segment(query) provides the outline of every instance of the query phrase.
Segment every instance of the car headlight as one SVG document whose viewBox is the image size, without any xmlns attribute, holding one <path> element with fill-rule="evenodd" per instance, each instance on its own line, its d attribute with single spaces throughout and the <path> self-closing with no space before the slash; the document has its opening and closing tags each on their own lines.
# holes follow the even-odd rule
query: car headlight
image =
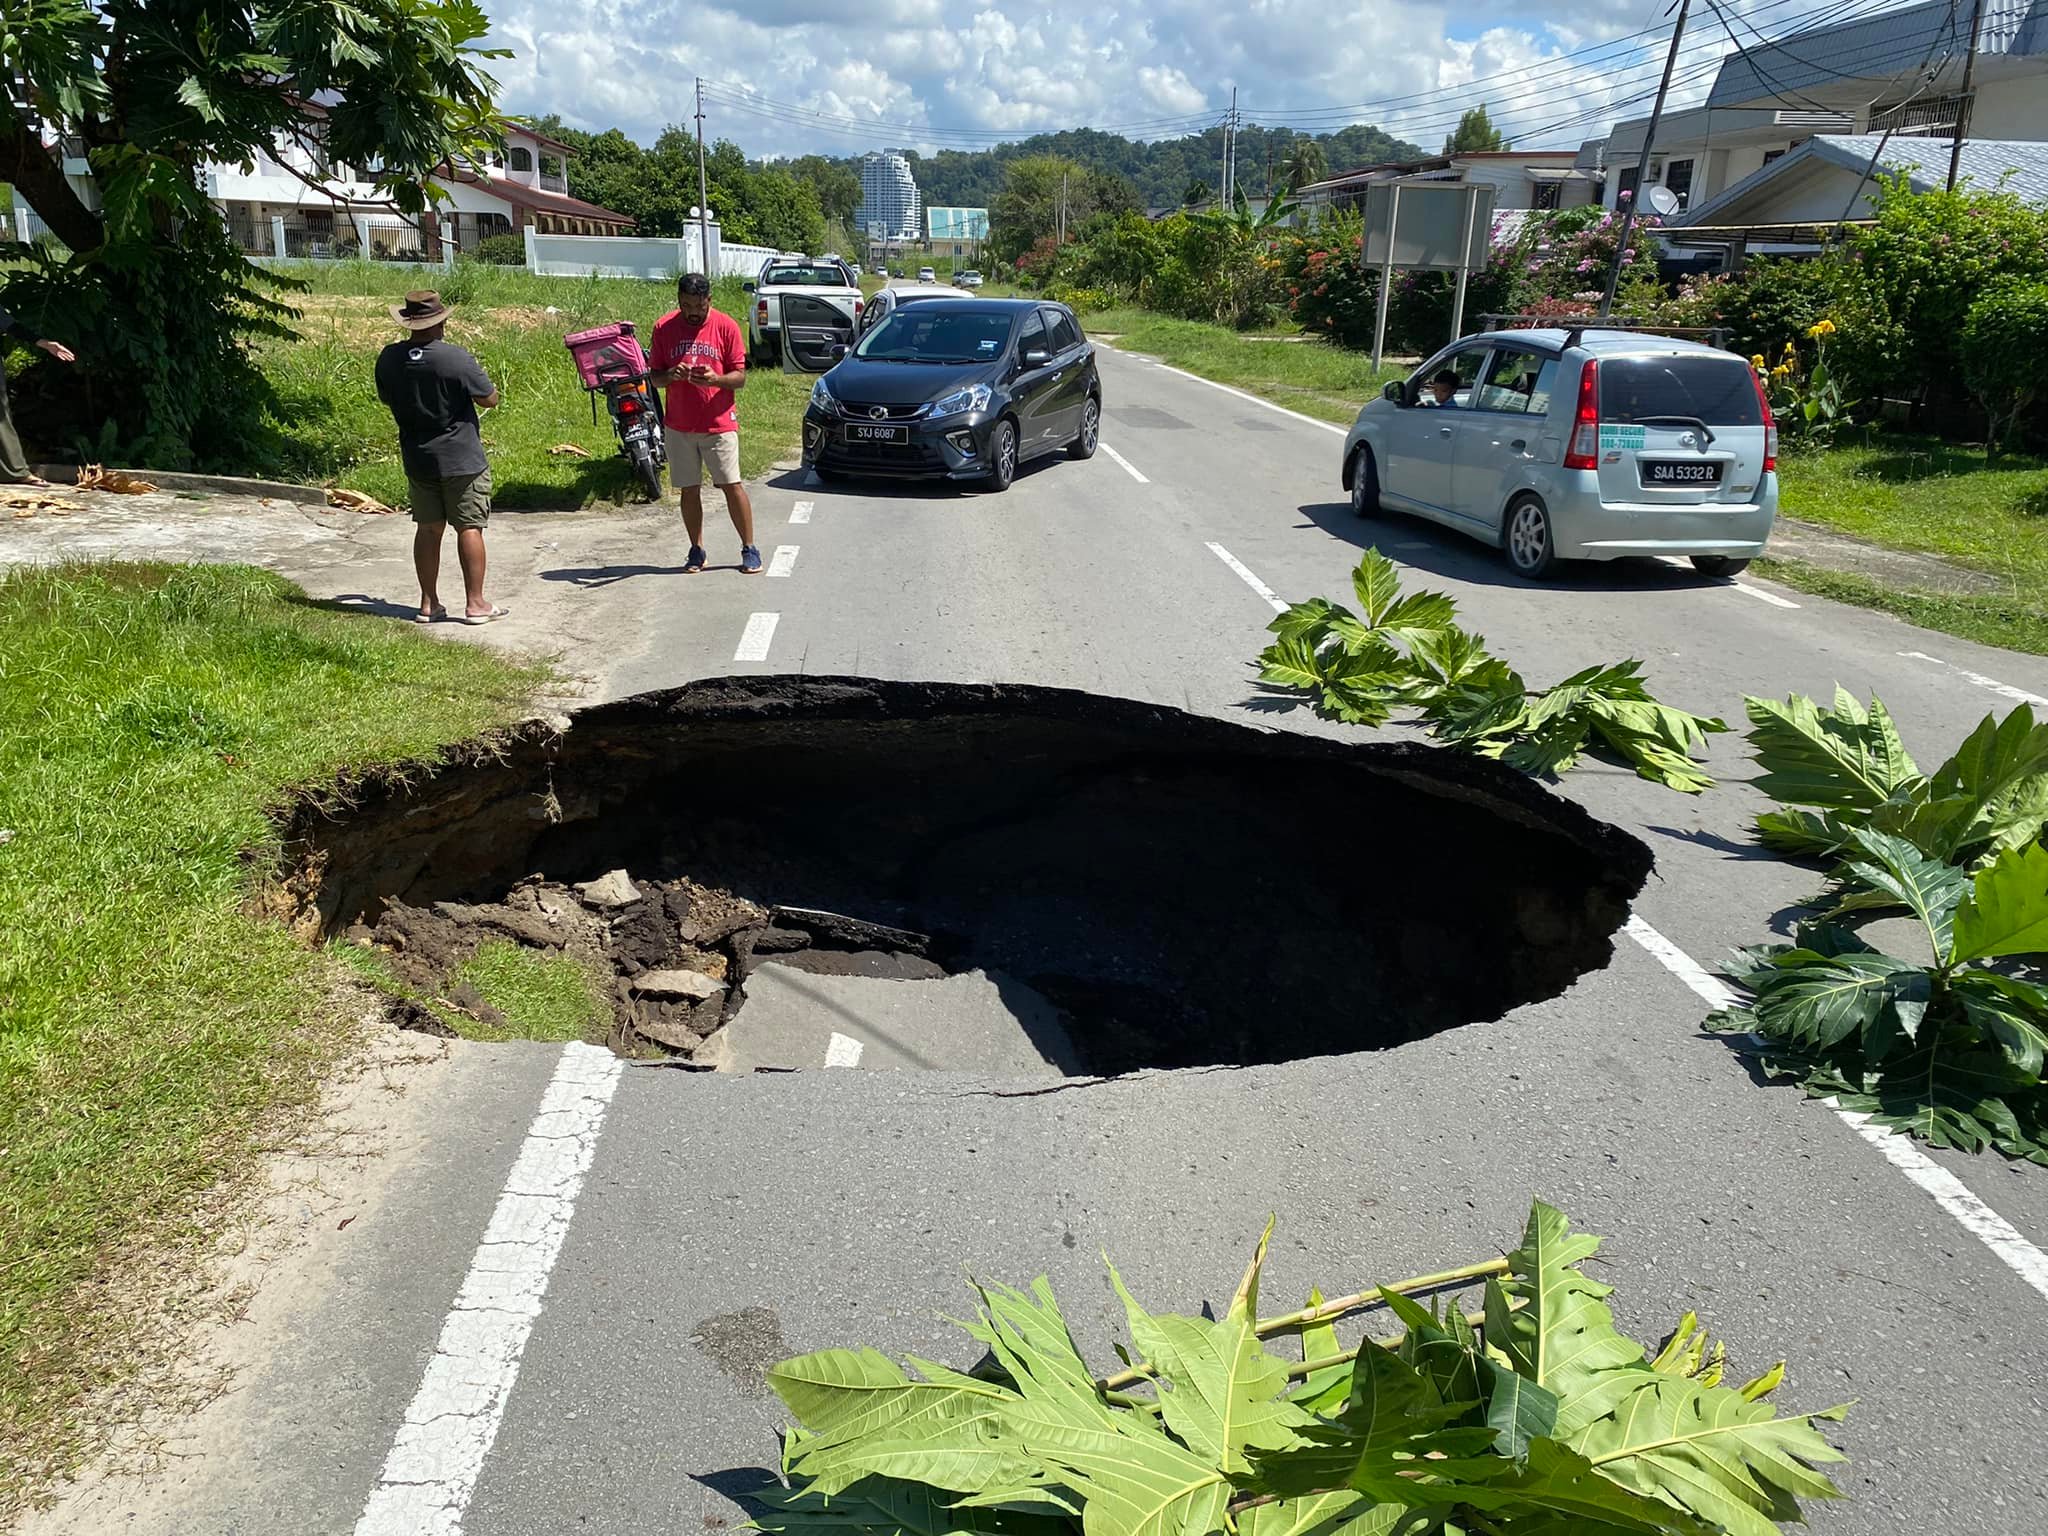
<svg viewBox="0 0 2048 1536">
<path fill-rule="evenodd" d="M 992 387 L 986 383 L 978 383 L 953 392 L 937 401 L 932 408 L 931 414 L 936 418 L 985 410 L 992 400 Z"/>
<path fill-rule="evenodd" d="M 820 377 L 815 383 L 810 398 L 810 405 L 829 414 L 835 409 L 835 399 L 828 389 L 824 378 Z"/>
</svg>

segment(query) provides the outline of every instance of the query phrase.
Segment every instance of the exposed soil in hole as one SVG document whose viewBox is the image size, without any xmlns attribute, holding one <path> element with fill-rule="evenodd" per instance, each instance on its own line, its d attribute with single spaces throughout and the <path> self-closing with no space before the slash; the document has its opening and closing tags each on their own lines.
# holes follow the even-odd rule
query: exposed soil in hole
<svg viewBox="0 0 2048 1536">
<path fill-rule="evenodd" d="M 563 734 L 532 726 L 431 776 L 348 785 L 353 808 L 338 814 L 307 803 L 291 819 L 279 907 L 308 936 L 370 932 L 416 986 L 445 978 L 485 936 L 582 955 L 617 978 L 614 1043 L 698 1056 L 741 1005 L 750 971 L 773 955 L 825 974 L 920 976 L 980 968 L 1018 980 L 1059 1007 L 1074 1049 L 1090 1071 L 1257 1062 L 1392 1046 L 1553 995 L 1602 964 L 1652 861 L 1644 845 L 1509 769 L 1412 743 L 1344 743 L 1269 732 L 1126 701 L 1038 688 L 759 677 L 712 680 L 583 711 Z"/>
</svg>

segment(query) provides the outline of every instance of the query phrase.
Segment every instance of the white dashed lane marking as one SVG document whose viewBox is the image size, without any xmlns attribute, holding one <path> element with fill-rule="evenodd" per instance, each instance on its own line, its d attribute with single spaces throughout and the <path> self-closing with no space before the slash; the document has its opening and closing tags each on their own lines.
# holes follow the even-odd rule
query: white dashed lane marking
<svg viewBox="0 0 2048 1536">
<path fill-rule="evenodd" d="M 1284 612 L 1290 606 L 1283 600 L 1253 572 L 1219 543 L 1209 541 L 1206 547 L 1222 561 L 1276 611 Z"/>
<path fill-rule="evenodd" d="M 1920 1150 L 1909 1138 L 1872 1122 L 1868 1115 L 1835 1108 L 1835 1113 L 1911 1181 L 2043 1297 L 2048 1300 L 2048 1256 L 1951 1173 Z M 1722 1009 L 1740 1000 L 1732 988 L 1706 970 L 1642 918 L 1632 913 L 1624 931 L 1713 1008 Z"/>
<path fill-rule="evenodd" d="M 825 1067 L 835 1069 L 845 1069 L 857 1067 L 864 1052 L 864 1042 L 836 1031 L 831 1033 L 825 1057 Z"/>
<path fill-rule="evenodd" d="M 1105 443 L 1097 444 L 1103 453 L 1124 469 L 1136 482 L 1143 484 L 1150 483 L 1148 477 L 1141 472 L 1114 448 Z"/>
<path fill-rule="evenodd" d="M 798 500 L 792 507 L 788 520 L 790 524 L 805 524 L 811 521 L 814 508 L 814 502 L 810 500 Z"/>
<path fill-rule="evenodd" d="M 355 1536 L 456 1536 L 482 1466 L 493 1445 L 531 1333 L 624 1062 L 600 1046 L 567 1044 L 530 1127 L 378 1479 L 355 1528 Z"/>
<path fill-rule="evenodd" d="M 799 545 L 780 545 L 775 550 L 766 569 L 766 576 L 773 578 L 786 578 L 792 574 L 799 551 Z"/>
<path fill-rule="evenodd" d="M 1741 581 L 1733 581 L 1732 587 L 1748 596 L 1771 605 L 1785 609 L 1799 609 L 1802 605 L 1766 590 Z"/>
<path fill-rule="evenodd" d="M 767 660 L 779 618 L 779 612 L 756 612 L 749 617 L 733 659 L 737 661 L 758 662 Z"/>
<path fill-rule="evenodd" d="M 2004 683 L 1998 680 L 1918 651 L 1897 652 L 1903 658 L 1922 661 L 1951 670 L 1971 682 L 2016 703 L 2023 703 L 2039 709 L 2048 709 L 2048 698 Z"/>
</svg>

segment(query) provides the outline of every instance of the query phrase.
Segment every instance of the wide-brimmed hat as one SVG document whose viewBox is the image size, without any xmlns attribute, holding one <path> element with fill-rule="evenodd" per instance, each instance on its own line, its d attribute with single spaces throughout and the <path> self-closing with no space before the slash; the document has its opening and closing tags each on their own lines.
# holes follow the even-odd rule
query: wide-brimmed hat
<svg viewBox="0 0 2048 1536">
<path fill-rule="evenodd" d="M 389 312 L 400 325 L 412 330 L 421 330 L 441 324 L 448 318 L 450 311 L 436 290 L 418 290 L 407 293 L 403 304 L 391 307 Z"/>
</svg>

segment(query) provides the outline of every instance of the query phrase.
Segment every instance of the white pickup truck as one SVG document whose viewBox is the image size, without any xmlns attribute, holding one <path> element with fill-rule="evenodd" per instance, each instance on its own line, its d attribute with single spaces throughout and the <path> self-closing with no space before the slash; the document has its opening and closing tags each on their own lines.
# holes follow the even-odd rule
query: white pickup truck
<svg viewBox="0 0 2048 1536">
<path fill-rule="evenodd" d="M 744 285 L 750 299 L 748 314 L 748 350 L 751 363 L 758 367 L 783 367 L 788 371 L 823 372 L 833 364 L 834 348 L 853 344 L 864 305 L 858 281 L 845 262 L 828 258 L 778 256 L 765 262 L 755 281 Z"/>
</svg>

